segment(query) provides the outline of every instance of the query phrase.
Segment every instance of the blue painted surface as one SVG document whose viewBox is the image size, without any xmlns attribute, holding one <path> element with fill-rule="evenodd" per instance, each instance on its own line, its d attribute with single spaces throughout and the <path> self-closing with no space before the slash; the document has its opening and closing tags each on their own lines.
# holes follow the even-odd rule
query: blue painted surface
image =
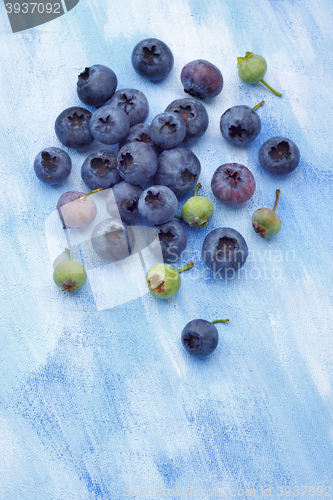
<svg viewBox="0 0 333 500">
<path fill-rule="evenodd" d="M 97 500 L 154 497 L 209 498 L 219 496 L 249 496 L 251 488 L 261 498 L 263 487 L 272 499 L 287 495 L 289 490 L 279 491 L 278 486 L 293 488 L 290 495 L 306 498 L 333 495 L 333 461 L 332 220 L 332 43 L 333 7 L 329 0 L 192 1 L 100 2 L 81 0 L 74 10 L 51 23 L 17 34 L 11 33 L 5 9 L 1 7 L 1 104 L 0 282 L 1 297 L 0 334 L 0 497 L 9 500 Z M 46 223 L 63 191 L 85 189 L 79 170 L 86 155 L 70 151 L 74 170 L 63 186 L 46 187 L 36 179 L 32 167 L 34 157 L 44 146 L 59 145 L 54 132 L 54 119 L 66 107 L 81 104 L 76 95 L 76 77 L 84 67 L 97 63 L 109 65 L 118 75 L 119 86 L 142 89 L 150 103 L 149 121 L 173 100 L 183 95 L 179 77 L 182 66 L 195 58 L 205 58 L 220 67 L 226 83 L 220 96 L 206 104 L 210 119 L 209 131 L 191 147 L 202 163 L 202 194 L 211 199 L 216 211 L 208 229 L 188 229 L 188 247 L 179 267 L 193 258 L 196 267 L 182 275 L 183 285 L 177 296 L 166 302 L 156 300 L 147 294 L 111 308 L 98 310 L 91 283 L 74 296 L 64 296 L 53 284 Z M 228 282 L 213 280 L 200 258 L 202 239 L 213 227 L 232 226 L 245 236 L 251 256 L 235 280 Z M 210 191 L 210 177 L 220 164 L 235 160 L 250 167 L 258 186 L 252 199 L 242 207 L 230 208 L 220 205 Z M 150 35 L 165 40 L 175 55 L 175 67 L 167 79 L 158 85 L 146 82 L 135 74 L 130 62 L 131 51 L 137 41 Z M 221 140 L 218 121 L 223 111 L 235 104 L 257 105 L 264 98 L 265 104 L 258 110 L 264 127 L 256 140 L 246 149 L 232 147 Z M 296 141 L 301 153 L 301 166 L 289 176 L 278 180 L 263 171 L 257 163 L 257 150 L 272 135 L 284 135 Z M 181 330 L 190 319 L 228 317 L 230 323 L 219 325 L 220 343 L 211 358 L 204 361 L 188 358 L 180 343 Z M 267 81 L 284 94 L 280 100 L 261 85 L 249 86 L 238 80 L 236 58 L 249 50 L 263 55 L 268 63 Z M 284 227 L 271 241 L 261 240 L 251 227 L 250 216 L 257 207 L 273 205 L 276 187 L 282 189 L 278 209 Z M 113 282 L 105 292 L 116 293 Z M 304 490 L 305 485 L 325 490 Z"/>
</svg>

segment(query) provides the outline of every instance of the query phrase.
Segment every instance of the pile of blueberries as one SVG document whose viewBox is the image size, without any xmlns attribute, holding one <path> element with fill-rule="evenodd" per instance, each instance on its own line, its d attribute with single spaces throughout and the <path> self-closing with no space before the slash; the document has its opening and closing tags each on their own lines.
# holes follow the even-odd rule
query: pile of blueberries
<svg viewBox="0 0 333 500">
<path fill-rule="evenodd" d="M 193 226 L 207 226 L 213 214 L 213 206 L 209 200 L 197 195 L 201 165 L 197 156 L 182 142 L 196 140 L 207 131 L 209 118 L 202 100 L 216 97 L 223 89 L 223 78 L 220 70 L 210 62 L 202 59 L 190 62 L 183 67 L 180 77 L 186 96 L 170 103 L 164 111 L 153 118 L 151 124 L 145 123 L 149 112 L 148 100 L 140 90 L 128 88 L 117 90 L 117 76 L 110 68 L 97 64 L 85 69 L 78 77 L 77 94 L 82 103 L 97 108 L 93 113 L 82 107 L 70 107 L 61 112 L 55 122 L 55 132 L 60 142 L 68 148 L 84 152 L 95 140 L 106 146 L 119 145 L 118 153 L 106 147 L 89 155 L 82 164 L 81 176 L 91 193 L 68 191 L 59 198 L 57 209 L 64 229 L 84 227 L 92 223 L 97 213 L 96 205 L 89 195 L 98 191 L 110 189 L 106 199 L 106 208 L 111 217 L 94 227 L 91 237 L 92 247 L 101 258 L 112 263 L 130 255 L 134 245 L 134 234 L 130 227 L 141 218 L 156 228 L 165 263 L 154 266 L 147 272 L 146 279 L 149 290 L 156 298 L 169 298 L 178 292 L 180 285 L 179 273 L 191 267 L 193 263 L 177 271 L 169 263 L 177 260 L 188 244 L 184 223 Z M 202 259 L 215 275 L 232 277 L 244 264 L 248 254 L 247 244 L 241 234 L 234 229 L 222 227 L 212 230 L 203 241 Z M 218 167 L 212 177 L 211 188 L 214 195 L 221 202 L 231 206 L 239 205 L 249 200 L 255 191 L 256 183 L 251 171 L 245 166 L 237 163 L 228 163 Z M 174 63 L 173 53 L 165 43 L 155 38 L 139 41 L 132 51 L 133 68 L 143 77 L 152 81 L 161 81 L 170 73 Z M 221 115 L 220 130 L 224 139 L 235 145 L 247 145 L 257 137 L 261 129 L 261 120 L 256 110 L 260 103 L 254 108 L 242 105 L 231 107 Z M 299 150 L 294 142 L 284 137 L 272 137 L 260 147 L 258 156 L 260 165 L 267 171 L 279 175 L 288 174 L 296 168 L 300 159 Z M 35 158 L 34 169 L 37 177 L 43 182 L 53 185 L 61 183 L 69 176 L 72 166 L 70 156 L 61 148 L 51 147 L 42 150 Z M 182 333 L 182 343 L 190 354 L 201 357 L 208 355 L 215 349 L 218 339 L 216 327 L 205 320 L 195 320 L 186 325 Z M 248 51 L 244 58 L 238 58 L 238 72 L 241 79 L 248 83 L 262 82 L 276 94 L 281 96 L 263 80 L 267 67 L 266 60 Z M 54 269 L 54 280 L 60 288 L 71 292 L 83 285 L 86 279 L 84 268 L 79 277 L 77 263 L 71 261 L 68 250 L 68 262 Z M 258 209 L 252 216 L 253 229 L 263 237 L 272 237 L 280 230 L 281 222 L 275 212 L 279 194 L 277 189 L 274 209 Z M 175 215 L 178 209 L 178 199 L 194 189 L 194 195 L 182 206 L 181 217 Z"/>
</svg>

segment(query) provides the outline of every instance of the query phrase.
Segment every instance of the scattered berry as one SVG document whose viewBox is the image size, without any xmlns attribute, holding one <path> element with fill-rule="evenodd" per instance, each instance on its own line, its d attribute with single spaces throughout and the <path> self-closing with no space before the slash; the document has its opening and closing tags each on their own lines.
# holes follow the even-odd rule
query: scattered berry
<svg viewBox="0 0 333 500">
<path fill-rule="evenodd" d="M 56 285 L 63 291 L 67 291 L 71 293 L 83 286 L 86 280 L 87 276 L 86 270 L 84 268 L 79 262 L 73 261 L 72 262 L 69 250 L 66 248 L 65 250 L 67 254 L 68 260 L 60 263 L 55 267 L 53 274 L 53 279 Z"/>
<path fill-rule="evenodd" d="M 79 192 L 70 191 L 63 194 L 58 201 L 57 206 L 58 213 L 63 225 L 64 229 L 71 228 L 79 228 L 87 226 L 94 220 L 97 214 L 97 207 L 90 195 L 103 189 L 99 188 L 87 194 Z"/>
<path fill-rule="evenodd" d="M 106 208 L 108 213 L 114 218 L 119 218 L 128 225 L 134 224 L 139 219 L 138 202 L 139 198 L 143 190 L 141 186 L 130 184 L 129 182 L 123 181 L 116 184 L 109 193 L 106 199 Z"/>
<path fill-rule="evenodd" d="M 172 53 L 168 46 L 162 41 L 155 38 L 149 38 L 139 42 L 133 49 L 131 60 L 135 71 L 141 76 L 152 81 L 158 81 L 164 79 L 170 72 L 173 67 L 174 62 L 174 58 Z"/>
<path fill-rule="evenodd" d="M 117 86 L 117 78 L 114 72 L 109 68 L 103 65 L 97 64 L 90 67 L 86 67 L 84 71 L 79 74 L 77 84 L 77 93 L 80 100 L 86 105 L 98 107 L 102 106 L 111 98 L 115 91 Z"/>
<path fill-rule="evenodd" d="M 181 218 L 191 226 L 199 227 L 208 225 L 209 221 L 213 217 L 214 208 L 211 202 L 206 197 L 197 196 L 197 192 L 201 185 L 199 182 L 195 189 L 193 196 L 186 201 L 183 205 L 181 209 Z"/>
<path fill-rule="evenodd" d="M 222 90 L 223 86 L 223 79 L 221 71 L 213 64 L 200 58 L 199 60 L 195 60 L 188 63 L 182 69 L 180 78 L 185 92 L 193 97 L 203 99 L 216 97 Z"/>
<path fill-rule="evenodd" d="M 68 154 L 62 149 L 55 147 L 44 148 L 35 158 L 34 165 L 35 173 L 38 179 L 43 182 L 48 184 L 55 185 L 64 181 L 70 174 L 72 166 L 71 160 Z"/>
<path fill-rule="evenodd" d="M 138 203 L 138 209 L 141 216 L 150 223 L 156 225 L 162 224 L 172 219 L 176 213 L 178 208 L 178 201 L 176 196 L 170 188 L 160 185 L 154 185 L 144 190 L 140 196 Z"/>
<path fill-rule="evenodd" d="M 94 190 L 99 188 L 106 189 L 113 187 L 117 183 L 123 180 L 122 179 L 118 172 L 116 163 L 117 155 L 114 151 L 100 151 L 90 154 L 83 163 L 81 169 L 81 175 L 82 179 L 88 187 L 89 189 Z"/>
<path fill-rule="evenodd" d="M 156 172 L 158 164 L 157 161 L 157 156 L 153 148 L 147 144 L 140 142 L 129 142 L 121 148 L 117 156 L 117 165 L 118 171 L 121 177 L 128 182 L 138 185 L 149 182 Z"/>
<path fill-rule="evenodd" d="M 169 104 L 165 110 L 165 112 L 174 112 L 180 115 L 186 124 L 186 133 L 185 140 L 190 140 L 197 139 L 205 133 L 208 127 L 209 121 L 207 110 L 201 102 L 193 98 L 184 98 L 175 100 Z"/>
<path fill-rule="evenodd" d="M 71 107 L 66 109 L 60 113 L 55 122 L 55 132 L 60 142 L 68 148 L 77 149 L 82 149 L 90 145 L 95 140 L 90 131 L 90 121 L 92 116 L 91 112 L 81 107 Z"/>
<path fill-rule="evenodd" d="M 246 52 L 245 57 L 237 57 L 238 65 L 237 63 L 238 73 L 240 78 L 243 82 L 251 84 L 261 82 L 275 94 L 278 96 L 283 96 L 280 92 L 276 91 L 263 80 L 267 70 L 267 65 L 266 61 L 262 56 L 254 54 L 253 52 Z"/>
<path fill-rule="evenodd" d="M 182 331 L 181 338 L 182 344 L 185 349 L 190 355 L 201 358 L 204 358 L 210 355 L 217 347 L 219 339 L 218 332 L 214 324 L 215 323 L 223 322 L 224 323 L 229 321 L 228 319 L 222 320 L 216 320 L 212 322 L 201 319 L 196 319 L 189 322 Z"/>
<path fill-rule="evenodd" d="M 213 175 L 211 182 L 211 188 L 214 195 L 219 201 L 231 206 L 236 206 L 249 200 L 252 196 L 255 190 L 256 185 L 254 177 L 250 170 L 244 165 L 236 163 L 228 163 L 218 167 Z"/>
<path fill-rule="evenodd" d="M 220 119 L 220 128 L 222 136 L 229 142 L 238 145 L 246 145 L 253 141 L 259 134 L 261 129 L 261 119 L 254 109 L 248 106 L 242 105 L 238 105 L 230 108 L 223 113 Z M 260 105 L 264 102 L 263 100 Z"/>
<path fill-rule="evenodd" d="M 182 143 L 186 135 L 186 126 L 184 121 L 177 113 L 169 112 L 164 112 L 155 116 L 151 123 L 150 130 L 150 136 L 153 142 L 163 150 L 175 148 Z"/>
<path fill-rule="evenodd" d="M 174 262 L 178 259 L 181 254 L 185 249 L 187 245 L 187 237 L 186 233 L 181 224 L 176 221 L 171 220 L 161 225 L 156 226 L 159 241 L 164 261 L 170 262 Z"/>
<path fill-rule="evenodd" d="M 269 238 L 276 235 L 280 231 L 281 227 L 281 220 L 275 212 L 278 202 L 280 191 L 278 188 L 276 191 L 276 200 L 273 209 L 265 208 L 260 208 L 255 211 L 252 216 L 252 225 L 256 233 L 259 233 L 262 238 Z"/>
<path fill-rule="evenodd" d="M 193 267 L 193 262 L 190 262 L 188 265 L 178 270 L 174 269 L 170 264 L 162 264 L 164 263 L 157 264 L 150 268 L 146 274 L 146 281 L 150 292 L 154 297 L 162 299 L 166 299 L 170 298 L 176 294 L 180 290 L 181 282 L 180 273 Z"/>
<path fill-rule="evenodd" d="M 298 147 L 292 140 L 279 136 L 268 139 L 260 148 L 258 154 L 259 163 L 264 170 L 272 174 L 281 175 L 289 174 L 291 172 L 298 166 L 300 159 L 300 153 Z"/>
<path fill-rule="evenodd" d="M 145 121 L 148 115 L 149 111 L 149 106 L 148 101 L 146 97 L 141 91 L 134 89 L 123 89 L 115 92 L 108 104 L 117 107 L 121 109 L 128 115 L 130 122 L 130 127 Z"/>
<path fill-rule="evenodd" d="M 122 109 L 114 107 L 110 105 L 105 105 L 96 110 L 92 115 L 90 122 L 90 130 L 93 137 L 102 144 L 112 145 L 120 142 L 125 138 L 129 131 L 130 123 L 128 116 Z"/>
<path fill-rule="evenodd" d="M 91 235 L 91 240 L 92 246 L 96 253 L 104 260 L 110 262 L 115 262 L 121 260 L 130 256 L 135 244 L 135 238 L 132 229 L 119 219 L 109 218 L 96 225 Z"/>
</svg>

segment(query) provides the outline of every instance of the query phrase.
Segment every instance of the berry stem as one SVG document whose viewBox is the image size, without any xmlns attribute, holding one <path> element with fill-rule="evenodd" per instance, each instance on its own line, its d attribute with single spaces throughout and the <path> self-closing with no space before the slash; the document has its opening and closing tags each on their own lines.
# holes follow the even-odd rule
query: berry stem
<svg viewBox="0 0 333 500">
<path fill-rule="evenodd" d="M 174 217 L 180 220 L 183 220 L 182 216 L 175 215 Z"/>
<path fill-rule="evenodd" d="M 184 267 L 180 269 L 178 269 L 178 273 L 180 273 L 193 267 L 194 266 L 193 262 L 190 262 L 189 264 Z"/>
<path fill-rule="evenodd" d="M 70 253 L 68 249 L 69 248 L 65 248 L 65 250 L 67 254 L 68 260 L 71 261 L 71 258 Z"/>
<path fill-rule="evenodd" d="M 226 319 L 222 320 L 215 320 L 211 322 L 213 324 L 218 323 L 222 323 L 229 322 L 229 319 Z"/>
<path fill-rule="evenodd" d="M 94 193 L 102 191 L 102 188 L 98 188 L 98 189 L 92 191 L 86 194 L 81 197 L 82 200 L 85 200 L 85 198 L 92 194 L 94 194 Z"/>
<path fill-rule="evenodd" d="M 276 192 L 276 198 L 274 206 L 272 210 L 275 212 L 275 211 L 277 207 L 278 202 L 280 193 L 280 189 L 277 189 Z"/>
<path fill-rule="evenodd" d="M 279 92 L 274 89 L 268 84 L 267 83 L 263 78 L 261 81 L 261 82 L 276 95 L 281 97 L 282 95 L 283 94 Z"/>
<path fill-rule="evenodd" d="M 264 100 L 262 101 L 255 106 L 254 105 L 253 110 L 255 110 L 259 108 L 262 104 L 264 104 L 265 101 Z"/>
<path fill-rule="evenodd" d="M 196 187 L 195 186 L 194 195 L 192 196 L 197 196 L 197 192 L 200 187 L 202 187 L 201 183 L 198 183 Z"/>
</svg>

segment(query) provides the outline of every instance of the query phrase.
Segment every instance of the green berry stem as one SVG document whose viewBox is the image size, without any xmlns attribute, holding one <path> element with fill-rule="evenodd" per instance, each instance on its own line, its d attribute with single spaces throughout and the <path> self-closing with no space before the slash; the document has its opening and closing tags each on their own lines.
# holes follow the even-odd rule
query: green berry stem
<svg viewBox="0 0 333 500">
<path fill-rule="evenodd" d="M 275 212 L 275 211 L 277 207 L 278 202 L 280 193 L 280 189 L 277 189 L 276 192 L 276 199 L 275 204 L 272 210 Z"/>
<path fill-rule="evenodd" d="M 175 215 L 174 217 L 180 220 L 183 220 L 182 216 Z"/>
<path fill-rule="evenodd" d="M 95 193 L 98 192 L 102 191 L 102 188 L 97 188 L 99 189 L 96 189 L 82 196 L 81 199 L 83 199 L 83 200 L 90 195 Z"/>
<path fill-rule="evenodd" d="M 201 183 L 198 183 L 196 187 L 195 186 L 194 195 L 192 196 L 197 196 L 197 192 L 200 187 L 202 187 Z"/>
<path fill-rule="evenodd" d="M 70 253 L 68 249 L 69 248 L 65 248 L 66 254 L 67 252 L 68 261 L 71 261 L 71 258 Z"/>
<path fill-rule="evenodd" d="M 213 324 L 218 323 L 222 323 L 229 322 L 229 319 L 226 319 L 222 320 L 215 320 L 211 322 Z"/>
<path fill-rule="evenodd" d="M 194 266 L 193 262 L 190 262 L 189 264 L 184 267 L 177 270 L 178 272 L 179 273 L 180 273 L 193 267 Z"/>
<path fill-rule="evenodd" d="M 261 82 L 276 95 L 281 97 L 282 95 L 283 94 L 279 92 L 274 89 L 268 84 L 267 83 L 263 78 L 261 81 Z"/>
<path fill-rule="evenodd" d="M 265 101 L 264 100 L 262 101 L 255 106 L 254 105 L 253 110 L 255 110 L 259 108 L 262 104 L 264 104 Z"/>
</svg>

